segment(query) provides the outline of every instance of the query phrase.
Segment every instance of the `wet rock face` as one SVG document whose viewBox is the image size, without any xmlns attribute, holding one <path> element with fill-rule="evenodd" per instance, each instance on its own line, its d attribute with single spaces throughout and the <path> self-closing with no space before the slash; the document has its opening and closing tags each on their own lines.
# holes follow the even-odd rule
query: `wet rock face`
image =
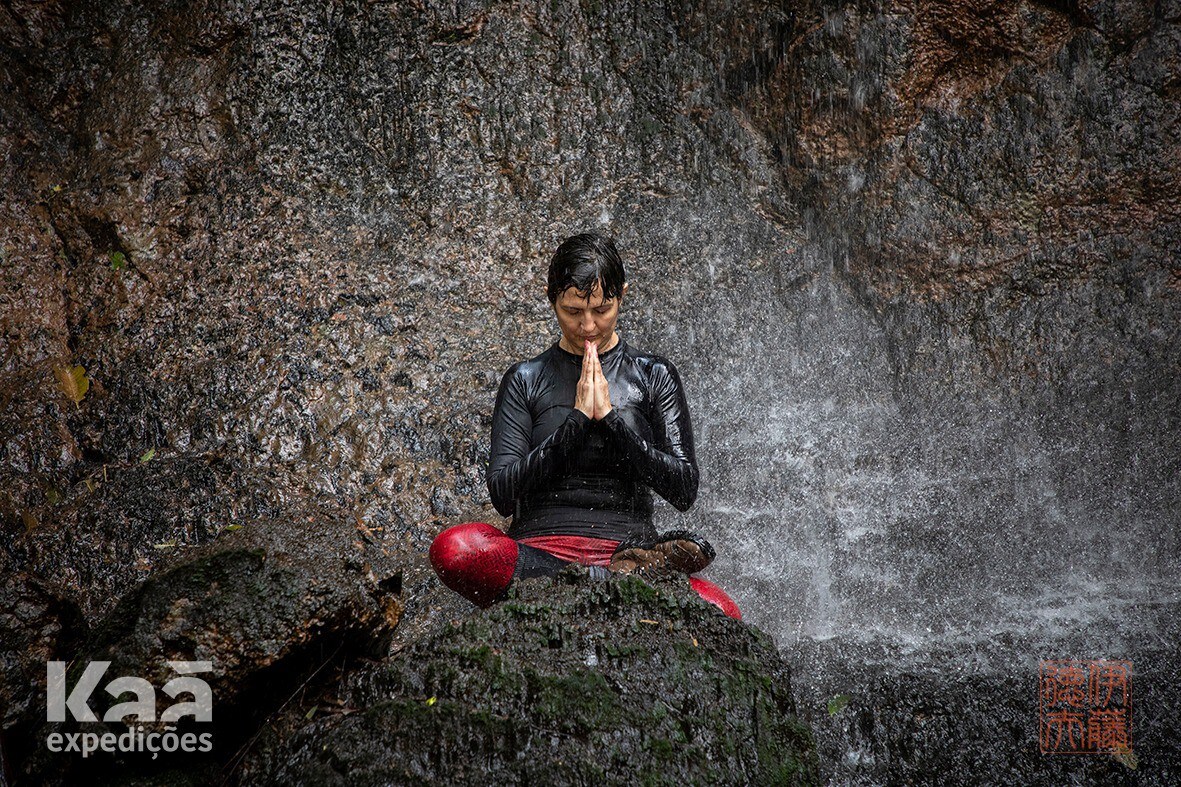
<svg viewBox="0 0 1181 787">
<path fill-rule="evenodd" d="M 715 440 L 729 474 L 713 492 L 739 513 L 731 533 L 765 532 L 784 511 L 750 504 L 765 487 L 781 490 L 802 515 L 759 577 L 758 593 L 769 604 L 786 589 L 777 566 L 798 565 L 804 582 L 790 590 L 808 599 L 807 628 L 826 634 L 877 625 L 883 611 L 904 636 L 943 631 L 989 607 L 988 622 L 1005 618 L 1014 604 L 1039 605 L 1043 591 L 1077 586 L 1080 566 L 1115 596 L 1158 582 L 1176 585 L 1170 564 L 1181 552 L 1173 513 L 1181 500 L 1175 463 L 1181 353 L 1172 337 L 1181 321 L 1177 250 L 1181 236 L 1177 141 L 1180 137 L 1176 12 L 1147 3 L 1051 5 L 1004 3 L 822 3 L 809 5 L 762 46 L 736 103 L 744 108 L 776 160 L 811 242 L 785 257 L 781 268 L 788 328 L 770 330 L 787 354 L 769 384 L 747 388 L 750 406 L 771 413 L 769 428 L 749 436 L 737 430 Z M 722 420 L 734 402 L 719 401 L 711 422 Z"/>
<path fill-rule="evenodd" d="M 288 523 L 257 523 L 250 531 L 223 537 L 216 545 L 153 577 L 125 596 L 88 643 L 86 653 L 89 658 L 112 660 L 112 669 L 150 669 L 144 677 L 161 684 L 163 675 L 151 672 L 152 665 L 166 672 L 168 660 L 211 661 L 214 666 L 209 680 L 221 702 L 233 708 L 245 677 L 270 668 L 313 645 L 380 641 L 396 624 L 400 616 L 400 579 L 396 571 L 380 577 L 346 531 L 337 539 L 326 525 L 314 537 L 322 546 L 309 548 L 297 538 L 285 544 L 266 531 L 289 527 Z"/>
<path fill-rule="evenodd" d="M 920 5 L 810 4 L 795 10 L 611 3 L 584 7 L 430 7 L 406 16 L 368 6 L 226 3 L 193 8 L 14 4 L 3 19 L 11 47 L 5 133 L 5 290 L 4 479 L 0 495 L 6 539 L 56 520 L 58 534 L 93 527 L 54 501 L 88 496 L 96 470 L 125 471 L 152 449 L 159 459 L 227 454 L 249 466 L 277 465 L 349 506 L 395 548 L 420 554 L 444 523 L 491 518 L 481 476 L 494 388 L 504 368 L 553 340 L 552 319 L 540 294 L 546 255 L 568 232 L 600 225 L 620 238 L 635 286 L 620 327 L 631 339 L 674 360 L 691 394 L 703 468 L 701 501 L 687 521 L 727 545 L 718 564 L 760 609 L 801 598 L 773 628 L 778 634 L 871 624 L 890 608 L 894 625 L 936 630 L 1000 597 L 1035 598 L 1045 574 L 1071 585 L 1071 566 L 1084 564 L 1110 584 L 1160 577 L 1179 548 L 1168 513 L 1181 496 L 1173 465 L 1177 391 L 1176 193 L 1173 17 L 1166 8 Z M 74 364 L 87 368 L 92 389 L 76 407 L 58 391 L 52 369 Z M 129 586 L 142 575 L 121 559 L 118 582 L 79 568 L 75 587 Z M 976 589 L 955 604 L 942 569 L 950 565 Z"/>
<path fill-rule="evenodd" d="M 740 100 L 777 159 L 819 256 L 843 285 L 834 291 L 825 272 L 791 262 L 787 304 L 800 310 L 799 345 L 827 349 L 834 366 L 813 366 L 796 350 L 775 386 L 793 391 L 761 454 L 746 436 L 728 439 L 735 535 L 768 532 L 784 513 L 775 505 L 747 505 L 778 484 L 801 513 L 798 526 L 753 563 L 754 545 L 736 561 L 767 605 L 795 596 L 808 608 L 793 616 L 818 641 L 801 643 L 795 663 L 828 775 L 841 784 L 946 783 L 942 774 L 961 774 L 964 782 L 1109 784 L 1177 780 L 1177 735 L 1141 714 L 1138 773 L 1108 757 L 1061 760 L 1037 752 L 1036 659 L 1105 656 L 1134 661 L 1157 713 L 1176 714 L 1181 696 L 1167 686 L 1179 669 L 1177 607 L 1178 422 L 1181 296 L 1177 250 L 1181 236 L 1178 9 L 1149 3 L 1001 4 L 821 3 L 801 10 L 788 34 L 768 42 Z M 830 718 L 825 702 L 846 693 L 861 707 Z"/>
<path fill-rule="evenodd" d="M 719 66 L 752 35 L 751 13 L 726 21 L 724 36 L 708 8 L 654 9 L 642 3 L 574 7 L 429 6 L 408 14 L 368 5 L 227 2 L 154 6 L 15 3 L 2 17 L 12 67 L 5 70 L 5 181 L 14 184 L 3 205 L 5 341 L 2 426 L 7 434 L 0 505 L 9 539 L 54 521 L 58 533 L 91 526 L 56 501 L 92 495 L 95 471 L 120 475 L 153 449 L 158 459 L 227 457 L 253 467 L 277 465 L 350 506 L 397 547 L 421 551 L 446 520 L 491 517 L 482 478 L 492 400 L 502 370 L 553 341 L 552 313 L 541 294 L 547 257 L 565 235 L 594 226 L 607 227 L 628 249 L 632 282 L 648 289 L 626 329 L 638 338 L 670 329 L 677 302 L 704 280 L 695 249 L 717 231 L 763 258 L 783 232 L 737 200 L 735 166 L 759 183 L 767 174 L 736 119 L 717 101 Z M 91 388 L 78 404 L 58 390 L 54 370 L 84 366 Z M 653 15 L 665 21 L 630 41 L 636 21 Z M 684 202 L 701 202 L 691 230 L 681 229 Z M 91 587 L 96 571 L 79 567 L 76 588 Z M 749 271 L 741 266 L 725 277 L 741 286 Z M 686 44 L 694 54 L 681 62 L 667 56 Z M 122 587 L 141 576 L 122 564 Z M 726 183 L 716 198 L 704 187 Z"/>
<path fill-rule="evenodd" d="M 522 582 L 506 601 L 457 621 L 441 619 L 424 636 L 382 665 L 352 672 L 337 688 L 328 714 L 298 728 L 278 743 L 264 740 L 244 764 L 240 776 L 251 783 L 387 784 L 392 783 L 470 784 L 605 783 L 813 784 L 819 779 L 809 731 L 796 720 L 788 669 L 766 634 L 726 617 L 694 596 L 685 582 L 650 585 L 633 578 L 595 582 L 577 568 L 562 577 Z"/>
<path fill-rule="evenodd" d="M 255 473 L 235 462 L 213 455 L 158 458 L 131 463 L 77 468 L 86 474 L 67 488 L 48 487 L 54 501 L 35 515 L 29 512 L 18 531 L 5 533 L 5 553 L 14 564 L 47 578 L 78 600 L 88 619 L 95 622 L 109 613 L 118 599 L 156 571 L 188 556 L 189 551 L 243 528 L 268 527 L 267 522 L 283 521 L 293 541 L 301 527 L 320 531 L 327 517 L 304 504 L 308 496 L 281 472 Z M 347 522 L 348 513 L 338 512 L 334 515 Z"/>
<path fill-rule="evenodd" d="M 831 783 L 856 787 L 889 784 L 974 785 L 984 779 L 995 783 L 1103 785 L 1175 784 L 1181 777 L 1176 727 L 1156 716 L 1157 710 L 1174 708 L 1181 674 L 1181 639 L 1170 635 L 1178 610 L 1176 600 L 1134 607 L 1118 605 L 1100 623 L 1049 634 L 1034 627 L 992 633 L 991 643 L 965 638 L 922 647 L 876 638 L 837 637 L 823 642 L 804 642 L 795 653 L 796 663 L 837 665 L 829 669 L 811 669 L 806 683 L 797 679 L 800 714 L 813 731 L 825 775 Z M 1040 744 L 1039 659 L 1067 658 L 1085 661 L 1106 654 L 1132 663 L 1130 728 L 1131 758 L 1107 753 L 1043 755 Z M 1051 748 L 1059 729 L 1051 727 Z"/>
</svg>

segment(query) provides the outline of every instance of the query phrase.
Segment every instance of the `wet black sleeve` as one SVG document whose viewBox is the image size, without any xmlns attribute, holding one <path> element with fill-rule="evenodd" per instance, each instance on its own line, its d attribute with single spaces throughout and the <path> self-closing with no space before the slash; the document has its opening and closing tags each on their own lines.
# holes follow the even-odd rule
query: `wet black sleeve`
<svg viewBox="0 0 1181 787">
<path fill-rule="evenodd" d="M 614 408 L 603 420 L 625 452 L 640 481 L 681 511 L 689 510 L 696 498 L 700 478 L 695 456 L 692 429 L 687 403 L 678 373 L 671 362 L 662 360 L 654 365 L 651 381 L 653 444 L 646 441 L 630 427 Z"/>
<path fill-rule="evenodd" d="M 530 449 L 533 421 L 527 393 L 528 378 L 520 370 L 520 363 L 508 369 L 502 380 L 495 405 L 491 436 L 491 452 L 487 478 L 490 497 L 495 508 L 502 516 L 511 516 L 515 510 L 515 503 L 541 481 L 556 477 L 572 451 L 578 449 L 583 443 L 589 418 L 571 405 L 571 412 L 556 431 L 534 448 Z"/>
</svg>

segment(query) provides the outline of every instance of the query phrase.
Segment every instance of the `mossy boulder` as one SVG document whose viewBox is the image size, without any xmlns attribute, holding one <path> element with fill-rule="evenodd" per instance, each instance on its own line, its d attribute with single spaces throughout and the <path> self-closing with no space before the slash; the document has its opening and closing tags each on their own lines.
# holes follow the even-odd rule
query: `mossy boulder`
<svg viewBox="0 0 1181 787">
<path fill-rule="evenodd" d="M 581 569 L 571 568 L 556 578 L 521 582 L 503 602 L 458 620 L 438 620 L 431 631 L 379 666 L 349 674 L 339 685 L 332 714 L 308 722 L 291 734 L 262 743 L 238 776 L 253 782 L 346 784 L 709 783 L 811 784 L 819 781 L 810 730 L 796 719 L 788 669 L 769 636 L 753 627 L 727 617 L 695 596 L 682 579 L 650 583 L 634 578 L 593 581 Z"/>
</svg>

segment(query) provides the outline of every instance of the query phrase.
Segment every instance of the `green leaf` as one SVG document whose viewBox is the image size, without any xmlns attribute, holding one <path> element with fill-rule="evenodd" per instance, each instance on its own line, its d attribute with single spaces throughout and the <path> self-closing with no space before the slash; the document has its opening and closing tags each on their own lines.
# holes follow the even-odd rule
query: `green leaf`
<svg viewBox="0 0 1181 787">
<path fill-rule="evenodd" d="M 123 252 L 115 251 L 109 254 L 110 265 L 112 270 L 118 271 L 124 268 L 127 262 L 126 256 Z"/>
<path fill-rule="evenodd" d="M 224 527 L 223 530 L 231 532 L 242 529 L 243 526 L 239 524 L 231 524 Z"/>
<path fill-rule="evenodd" d="M 830 716 L 834 716 L 847 706 L 851 698 L 850 695 L 844 694 L 833 696 L 827 703 L 827 709 Z"/>
<path fill-rule="evenodd" d="M 425 704 L 429 707 L 429 706 L 433 706 L 437 701 L 437 696 L 433 696 L 427 700 Z"/>
<path fill-rule="evenodd" d="M 305 715 L 304 719 L 310 721 L 318 709 L 318 705 L 312 707 Z"/>
<path fill-rule="evenodd" d="M 156 454 L 156 448 L 151 448 L 140 457 L 139 462 L 142 463 L 146 463 L 150 461 L 154 458 Z"/>
</svg>

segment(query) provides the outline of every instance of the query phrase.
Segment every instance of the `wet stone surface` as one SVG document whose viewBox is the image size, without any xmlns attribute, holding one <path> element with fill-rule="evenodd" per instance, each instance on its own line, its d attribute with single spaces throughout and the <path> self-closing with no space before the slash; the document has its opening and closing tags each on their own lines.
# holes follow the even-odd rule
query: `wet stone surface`
<svg viewBox="0 0 1181 787">
<path fill-rule="evenodd" d="M 195 547 L 122 597 L 109 615 L 88 632 L 72 631 L 73 639 L 52 649 L 53 657 L 68 662 L 67 685 L 72 691 L 91 664 L 108 663 L 101 686 L 122 675 L 144 680 L 157 689 L 154 719 L 139 719 L 149 731 L 175 730 L 179 734 L 211 733 L 216 746 L 211 754 L 155 757 L 143 752 L 94 753 L 87 759 L 50 753 L 42 744 L 51 733 L 122 734 L 129 728 L 119 720 L 105 721 L 105 713 L 121 699 L 100 688 L 92 692 L 87 703 L 99 720 L 44 723 L 46 705 L 45 666 L 42 662 L 27 691 L 35 698 L 9 726 L 34 742 L 33 747 L 10 752 L 21 775 L 35 782 L 67 784 L 99 775 L 112 781 L 143 776 L 172 781 L 165 771 L 181 760 L 182 770 L 216 774 L 286 700 L 327 667 L 356 656 L 384 656 L 402 612 L 400 571 L 377 550 L 368 553 L 353 521 L 332 516 L 332 512 L 308 504 L 299 520 L 255 520 L 250 527 L 223 533 L 210 543 Z M 212 723 L 185 718 L 170 728 L 158 719 L 174 701 L 158 690 L 176 676 L 172 662 L 205 663 L 196 673 L 211 689 Z M 198 699 L 185 694 L 176 701 Z"/>
<path fill-rule="evenodd" d="M 263 740 L 243 764 L 243 779 L 279 784 L 301 779 L 328 784 L 449 783 L 472 784 L 599 783 L 620 784 L 816 784 L 819 776 L 809 731 L 796 719 L 789 671 L 766 633 L 729 618 L 696 597 L 683 579 L 648 582 L 632 578 L 593 580 L 575 566 L 556 578 L 521 582 L 505 601 L 454 620 L 440 618 L 413 644 L 395 653 L 387 662 L 352 672 L 335 689 L 327 713 L 309 723 L 299 708 L 280 741 Z"/>
</svg>

